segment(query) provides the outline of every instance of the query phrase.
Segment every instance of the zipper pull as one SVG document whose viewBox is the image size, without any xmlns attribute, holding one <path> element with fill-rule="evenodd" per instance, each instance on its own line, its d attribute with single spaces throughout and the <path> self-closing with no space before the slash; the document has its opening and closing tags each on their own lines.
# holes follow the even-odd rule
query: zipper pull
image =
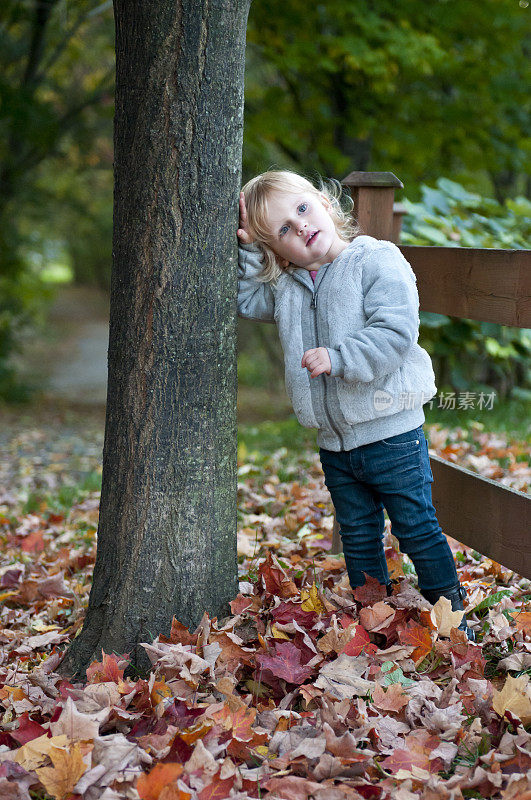
<svg viewBox="0 0 531 800">
<path fill-rule="evenodd" d="M 312 299 L 310 304 L 310 308 L 315 309 L 316 309 L 316 294 L 315 292 L 312 296 Z"/>
</svg>

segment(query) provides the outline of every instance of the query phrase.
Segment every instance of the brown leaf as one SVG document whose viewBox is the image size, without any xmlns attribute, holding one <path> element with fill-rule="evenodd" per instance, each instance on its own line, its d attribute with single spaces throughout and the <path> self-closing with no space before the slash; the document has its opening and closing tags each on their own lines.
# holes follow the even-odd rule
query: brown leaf
<svg viewBox="0 0 531 800">
<path fill-rule="evenodd" d="M 371 576 L 364 573 L 365 579 L 365 583 L 361 586 L 357 587 L 353 592 L 355 600 L 363 606 L 371 605 L 384 599 L 387 595 L 387 591 L 386 586 L 379 583 L 379 581 Z"/>
<path fill-rule="evenodd" d="M 272 778 L 261 786 L 276 796 L 288 800 L 306 800 L 322 787 L 319 783 L 303 778 L 289 775 L 289 776 Z"/>
<path fill-rule="evenodd" d="M 377 682 L 374 690 L 372 694 L 372 704 L 381 710 L 398 712 L 407 705 L 409 701 L 409 697 L 404 691 L 403 686 L 399 683 L 391 684 L 385 692 L 383 687 Z"/>
<path fill-rule="evenodd" d="M 360 622 L 366 630 L 371 631 L 378 629 L 386 620 L 393 617 L 395 613 L 393 609 L 383 601 L 379 601 L 372 606 L 363 608 L 360 611 Z"/>
</svg>

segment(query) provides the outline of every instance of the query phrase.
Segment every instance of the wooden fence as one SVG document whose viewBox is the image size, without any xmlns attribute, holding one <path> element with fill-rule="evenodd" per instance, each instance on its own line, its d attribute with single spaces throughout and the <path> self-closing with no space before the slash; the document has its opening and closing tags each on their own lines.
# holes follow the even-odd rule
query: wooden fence
<svg viewBox="0 0 531 800">
<path fill-rule="evenodd" d="M 531 328 L 531 250 L 506 250 L 447 247 L 399 246 L 416 274 L 421 310 L 511 326 Z M 446 534 L 524 576 L 531 579 L 531 496 L 511 489 L 436 456 L 430 456 L 433 475 L 432 496 L 441 527 Z M 403 208 L 394 203 L 394 189 L 403 185 L 392 173 L 375 173 L 353 172 L 341 182 L 349 189 L 354 203 L 354 213 L 364 232 L 377 238 L 398 242 Z M 341 552 L 341 543 L 338 526 L 335 521 L 332 552 Z"/>
</svg>

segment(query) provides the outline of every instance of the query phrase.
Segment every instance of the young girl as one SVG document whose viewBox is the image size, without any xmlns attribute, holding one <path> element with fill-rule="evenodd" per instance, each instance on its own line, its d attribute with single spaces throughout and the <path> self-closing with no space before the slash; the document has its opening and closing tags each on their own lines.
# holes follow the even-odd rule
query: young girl
<svg viewBox="0 0 531 800">
<path fill-rule="evenodd" d="M 286 387 L 296 415 L 303 426 L 317 429 L 320 458 L 339 524 L 347 570 L 352 589 L 364 583 L 363 571 L 391 588 L 383 546 L 384 506 L 391 520 L 393 533 L 415 566 L 422 595 L 433 604 L 441 595 L 450 599 L 453 610 L 463 610 L 464 589 L 460 586 L 452 553 L 438 523 L 431 496 L 432 475 L 422 423 L 425 419 L 422 406 L 437 393 L 430 357 L 418 344 L 419 302 L 414 273 L 396 245 L 361 234 L 340 206 L 337 190 L 322 186 L 319 190 L 302 176 L 286 171 L 268 171 L 247 182 L 240 196 L 238 313 L 243 317 L 277 324 L 284 354 Z M 464 617 L 460 626 L 471 640 L 475 638 Z"/>
</svg>

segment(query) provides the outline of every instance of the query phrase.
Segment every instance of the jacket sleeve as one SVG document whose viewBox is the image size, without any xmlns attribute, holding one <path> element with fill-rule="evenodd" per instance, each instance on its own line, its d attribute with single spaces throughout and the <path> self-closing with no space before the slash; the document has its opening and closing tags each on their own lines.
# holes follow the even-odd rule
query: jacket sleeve
<svg viewBox="0 0 531 800">
<path fill-rule="evenodd" d="M 363 303 L 366 320 L 364 328 L 347 337 L 335 348 L 328 348 L 331 362 L 331 377 L 340 377 L 349 382 L 370 382 L 397 370 L 406 358 L 408 352 L 418 339 L 419 319 L 419 302 L 415 276 L 409 264 L 395 245 L 389 242 L 380 242 L 366 255 L 362 263 L 362 277 Z"/>
<path fill-rule="evenodd" d="M 240 244 L 238 248 L 238 297 L 237 304 L 239 316 L 254 320 L 269 322 L 274 322 L 275 299 L 271 285 L 257 279 L 262 270 L 263 256 L 258 246 L 252 244 L 246 245 Z"/>
</svg>

